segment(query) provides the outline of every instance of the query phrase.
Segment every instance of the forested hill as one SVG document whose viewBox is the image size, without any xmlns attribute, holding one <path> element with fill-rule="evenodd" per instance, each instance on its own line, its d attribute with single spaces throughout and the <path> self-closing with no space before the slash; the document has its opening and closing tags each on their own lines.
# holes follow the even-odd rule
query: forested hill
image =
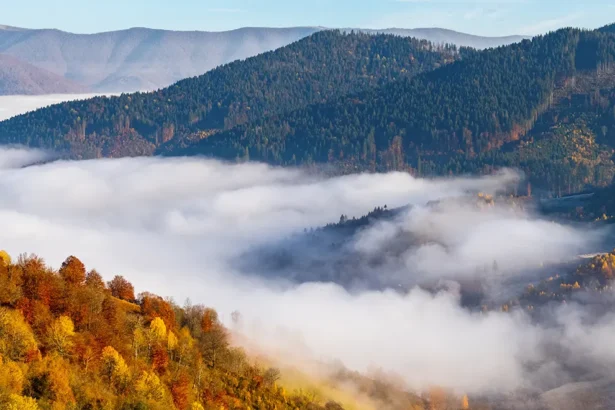
<svg viewBox="0 0 615 410">
<path fill-rule="evenodd" d="M 0 143 L 17 143 L 68 151 L 75 157 L 118 156 L 152 154 L 156 148 L 166 143 L 181 147 L 187 143 L 186 139 L 202 139 L 213 133 L 264 117 L 296 110 L 309 104 L 325 102 L 333 97 L 354 93 L 437 68 L 458 58 L 459 54 L 455 47 L 434 47 L 426 41 L 387 35 L 345 34 L 335 31 L 323 31 L 276 51 L 226 65 L 198 77 L 183 80 L 168 88 L 151 93 L 140 93 L 61 104 L 17 117 L 0 124 Z"/>
<path fill-rule="evenodd" d="M 180 153 L 213 155 L 230 159 L 247 157 L 282 165 L 303 163 L 340 161 L 351 168 L 379 170 L 420 168 L 422 162 L 440 162 L 458 154 L 468 158 L 499 147 L 504 143 L 517 140 L 533 128 L 536 120 L 556 101 L 556 91 L 568 88 L 576 74 L 610 69 L 615 58 L 615 36 L 606 33 L 565 29 L 518 44 L 482 52 L 467 52 L 462 60 L 416 77 L 351 96 L 342 97 L 331 103 L 315 104 L 287 115 L 266 117 L 256 122 L 215 135 Z"/>
<path fill-rule="evenodd" d="M 122 276 L 116 276 L 107 283 L 96 270 L 86 271 L 85 265 L 75 256 L 68 257 L 59 270 L 52 269 L 40 258 L 34 255 L 21 257 L 14 263 L 6 252 L 0 250 L 0 410 L 82 409 L 153 410 L 283 409 L 294 410 L 330 410 L 357 409 L 360 400 L 372 401 L 376 407 L 393 410 L 434 408 L 435 396 L 422 398 L 382 379 L 369 378 L 340 367 L 320 376 L 304 374 L 299 368 L 272 368 L 266 356 L 255 357 L 232 343 L 242 335 L 225 328 L 214 309 L 188 303 L 183 308 L 169 300 L 147 292 L 136 295 L 132 284 Z M 450 399 L 460 403 L 462 398 L 447 392 Z M 232 317 L 241 319 L 237 311 Z"/>
<path fill-rule="evenodd" d="M 606 32 L 615 33 L 615 24 L 611 24 L 603 27 L 599 29 L 599 31 L 604 32 Z"/>
</svg>

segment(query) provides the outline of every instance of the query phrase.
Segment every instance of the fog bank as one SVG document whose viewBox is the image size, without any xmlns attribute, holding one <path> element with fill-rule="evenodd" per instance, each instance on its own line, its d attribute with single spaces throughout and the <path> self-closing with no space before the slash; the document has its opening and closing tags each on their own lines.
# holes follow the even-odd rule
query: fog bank
<svg viewBox="0 0 615 410">
<path fill-rule="evenodd" d="M 196 158 L 146 158 L 55 162 L 21 168 L 41 160 L 42 152 L 0 149 L 0 246 L 15 256 L 22 252 L 35 252 L 56 268 L 68 255 L 75 255 L 109 279 L 116 274 L 124 275 L 140 290 L 173 297 L 182 305 L 184 298 L 216 308 L 227 324 L 233 311 L 242 312 L 242 332 L 254 342 L 271 349 L 291 349 L 320 360 L 338 360 L 354 370 L 365 371 L 375 368 L 401 376 L 410 388 L 419 389 L 438 384 L 468 392 L 506 392 L 521 388 L 550 388 L 570 377 L 563 370 L 547 380 L 543 374 L 560 365 L 547 349 L 553 342 L 581 359 L 581 366 L 593 366 L 596 351 L 604 343 L 586 334 L 597 334 L 602 341 L 615 335 L 615 316 L 589 326 L 581 319 L 547 328 L 537 324 L 524 313 L 481 313 L 462 308 L 454 285 L 434 294 L 415 286 L 408 292 L 368 290 L 352 293 L 337 284 L 307 281 L 293 285 L 237 271 L 234 262 L 250 248 L 283 239 L 304 229 L 337 221 L 341 214 L 359 217 L 377 206 L 400 207 L 410 204 L 416 206 L 396 220 L 367 228 L 351 246 L 362 252 L 379 253 L 393 233 L 429 235 L 433 242 L 403 253 L 404 268 L 380 275 L 419 275 L 424 278 L 463 278 L 497 259 L 501 271 L 515 273 L 537 265 L 568 257 L 590 245 L 596 234 L 539 219 L 519 209 L 483 209 L 468 207 L 461 199 L 473 196 L 468 191 L 494 193 L 508 189 L 519 180 L 514 172 L 504 172 L 491 177 L 423 180 L 401 173 L 362 175 L 326 178 L 291 169 L 282 169 L 251 163 L 237 165 Z M 603 364 L 615 364 L 615 355 L 602 355 Z M 441 206 L 429 207 L 428 202 L 447 199 Z M 583 309 L 569 308 L 581 316 Z"/>
</svg>

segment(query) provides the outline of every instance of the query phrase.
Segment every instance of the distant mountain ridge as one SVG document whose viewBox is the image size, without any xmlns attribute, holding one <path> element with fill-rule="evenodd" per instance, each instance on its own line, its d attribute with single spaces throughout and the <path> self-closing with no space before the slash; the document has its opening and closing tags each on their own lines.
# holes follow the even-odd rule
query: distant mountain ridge
<svg viewBox="0 0 615 410">
<path fill-rule="evenodd" d="M 0 53 L 10 56 L 40 69 L 53 73 L 94 92 L 125 92 L 153 90 L 168 86 L 182 79 L 200 75 L 216 67 L 236 60 L 240 60 L 285 46 L 326 28 L 320 27 L 264 28 L 241 28 L 236 30 L 220 32 L 188 31 L 175 31 L 139 28 L 92 34 L 75 34 L 53 29 L 27 29 L 0 25 Z M 475 36 L 442 29 L 396 29 L 374 30 L 353 29 L 371 34 L 382 33 L 423 39 L 439 44 L 443 43 L 480 48 L 494 47 L 520 41 L 523 37 L 512 37 L 492 38 Z M 7 93 L 0 89 L 0 93 Z"/>
<path fill-rule="evenodd" d="M 460 47 L 470 47 L 480 49 L 493 48 L 508 45 L 532 38 L 531 37 L 518 35 L 495 37 L 487 37 L 458 32 L 453 30 L 438 28 L 419 28 L 411 29 L 389 28 L 387 29 L 359 29 L 359 31 L 370 34 L 387 34 L 424 39 L 435 44 L 453 44 Z M 356 30 L 358 29 L 344 29 L 344 31 Z"/>
<path fill-rule="evenodd" d="M 220 65 L 281 47 L 312 34 L 320 29 L 299 27 L 287 29 L 254 29 L 248 28 L 219 33 L 197 32 L 179 32 L 139 28 L 95 34 L 75 34 L 53 29 L 0 29 L 0 52 L 83 85 L 95 91 L 120 92 L 157 89 L 182 79 L 202 74 Z"/>
<path fill-rule="evenodd" d="M 61 93 L 83 93 L 87 91 L 86 87 L 76 83 L 50 72 L 36 67 L 7 55 L 0 54 L 0 95 L 35 95 Z"/>
</svg>

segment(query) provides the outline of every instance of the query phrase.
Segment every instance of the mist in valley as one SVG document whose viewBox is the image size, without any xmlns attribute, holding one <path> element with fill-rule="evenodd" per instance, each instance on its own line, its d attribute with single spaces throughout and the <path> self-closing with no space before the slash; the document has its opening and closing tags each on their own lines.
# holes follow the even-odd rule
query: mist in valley
<svg viewBox="0 0 615 410">
<path fill-rule="evenodd" d="M 605 239 L 606 231 L 551 222 L 525 207 L 507 203 L 485 204 L 485 195 L 505 194 L 522 178 L 512 170 L 481 178 L 416 179 L 406 173 L 368 174 L 327 178 L 296 169 L 276 168 L 256 163 L 232 164 L 198 158 L 134 158 L 81 161 L 53 161 L 53 153 L 6 146 L 0 152 L 0 218 L 2 247 L 15 256 L 23 252 L 34 252 L 56 267 L 70 254 L 79 257 L 105 276 L 124 275 L 140 290 L 172 297 L 181 305 L 185 300 L 217 308 L 223 321 L 240 337 L 236 339 L 299 366 L 309 360 L 337 364 L 368 374 L 383 374 L 402 382 L 405 388 L 418 392 L 435 385 L 486 398 L 521 392 L 538 400 L 542 393 L 574 381 L 597 381 L 609 387 L 615 358 L 607 342 L 615 336 L 615 314 L 593 305 L 612 303 L 607 295 L 576 303 L 545 306 L 538 315 L 519 309 L 508 312 L 463 304 L 464 287 L 471 282 L 485 300 L 501 302 L 503 295 L 522 291 L 525 285 L 576 261 L 576 256 L 593 249 Z M 388 255 L 368 267 L 341 261 L 336 253 L 323 253 L 293 238 L 304 238 L 304 230 L 337 222 L 342 214 L 357 218 L 386 203 L 388 209 L 402 209 L 389 219 L 371 222 L 343 240 L 340 246 L 344 257 L 372 260 L 382 254 Z M 257 252 L 288 243 L 292 257 L 306 256 L 307 264 L 289 265 L 279 272 L 269 271 Z M 315 266 L 311 254 L 320 256 Z M 242 320 L 231 320 L 238 311 Z M 484 196 L 477 206 L 478 192 Z"/>
</svg>

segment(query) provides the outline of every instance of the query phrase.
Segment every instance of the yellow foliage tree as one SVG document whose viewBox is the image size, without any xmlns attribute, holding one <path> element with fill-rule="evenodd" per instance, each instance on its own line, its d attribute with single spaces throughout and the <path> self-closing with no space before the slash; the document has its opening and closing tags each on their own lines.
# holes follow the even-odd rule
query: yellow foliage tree
<svg viewBox="0 0 615 410">
<path fill-rule="evenodd" d="M 157 342 L 161 342 L 167 340 L 167 331 L 166 326 L 164 322 L 161 318 L 157 317 L 152 320 L 150 324 L 150 331 L 153 339 Z"/>
<path fill-rule="evenodd" d="M 467 410 L 470 408 L 469 403 L 469 399 L 467 395 L 464 395 L 462 398 L 461 409 L 463 410 Z"/>
<path fill-rule="evenodd" d="M 190 410 L 205 410 L 203 406 L 199 403 L 197 402 L 193 402 L 190 408 Z"/>
<path fill-rule="evenodd" d="M 20 312 L 4 308 L 0 308 L 0 355 L 14 361 L 23 361 L 33 352 L 38 352 L 38 347 L 32 331 L 30 327 L 25 321 Z"/>
<path fill-rule="evenodd" d="M 132 343 L 133 355 L 135 359 L 139 358 L 142 351 L 148 344 L 147 336 L 146 333 L 140 325 L 133 332 Z"/>
<path fill-rule="evenodd" d="M 151 400 L 157 402 L 162 402 L 165 397 L 165 390 L 164 386 L 156 374 L 151 372 L 143 371 L 140 376 L 137 380 L 134 387 L 135 391 L 143 398 L 146 400 Z"/>
<path fill-rule="evenodd" d="M 10 395 L 8 403 L 6 405 L 5 410 L 38 410 L 39 407 L 35 399 L 29 397 L 25 397 L 15 394 Z"/>
<path fill-rule="evenodd" d="M 168 335 L 167 342 L 167 346 L 169 351 L 174 351 L 177 347 L 178 343 L 178 339 L 177 338 L 173 332 L 169 332 Z"/>
<path fill-rule="evenodd" d="M 113 347 L 108 346 L 103 349 L 101 360 L 102 364 L 102 374 L 107 377 L 111 384 L 115 386 L 116 388 L 121 389 L 125 387 L 130 377 L 130 372 L 123 358 Z"/>
<path fill-rule="evenodd" d="M 61 316 L 53 322 L 50 327 L 48 337 L 49 345 L 62 356 L 68 355 L 70 349 L 73 345 L 73 337 L 75 336 L 74 325 L 71 319 L 66 316 Z"/>
<path fill-rule="evenodd" d="M 75 398 L 69 381 L 70 377 L 70 371 L 69 364 L 62 358 L 58 356 L 53 356 L 48 361 L 46 365 L 48 377 L 53 392 L 54 402 L 52 409 L 61 409 L 72 408 L 69 406 L 75 403 Z"/>
<path fill-rule="evenodd" d="M 0 250 L 0 258 L 3 262 L 6 267 L 12 263 L 12 260 L 9 254 L 4 250 Z"/>
<path fill-rule="evenodd" d="M 8 361 L 9 362 L 4 361 L 0 355 L 0 391 L 4 392 L 4 394 L 10 393 L 19 394 L 22 392 L 24 385 L 26 379 L 22 370 L 16 363 Z"/>
</svg>

